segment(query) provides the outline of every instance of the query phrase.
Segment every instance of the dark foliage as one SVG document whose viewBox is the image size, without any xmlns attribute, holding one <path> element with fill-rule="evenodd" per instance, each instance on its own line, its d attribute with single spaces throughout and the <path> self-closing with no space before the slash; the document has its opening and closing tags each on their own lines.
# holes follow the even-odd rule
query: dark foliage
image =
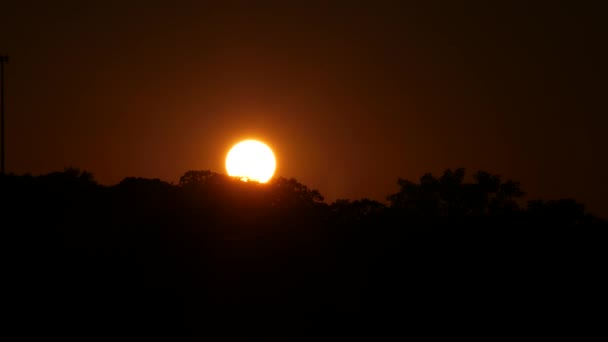
<svg viewBox="0 0 608 342">
<path fill-rule="evenodd" d="M 363 333 L 365 325 L 354 324 L 380 316 L 391 317 L 411 331 L 426 331 L 431 335 L 446 329 L 453 334 L 482 335 L 482 326 L 502 335 L 523 333 L 533 320 L 540 330 L 548 322 L 595 319 L 586 303 L 599 303 L 598 293 L 602 293 L 606 222 L 585 212 L 583 205 L 571 199 L 521 202 L 524 194 L 518 183 L 482 171 L 475 174 L 472 182 L 465 182 L 465 169 L 447 170 L 440 178 L 426 173 L 418 183 L 398 179 L 399 191 L 387 197 L 388 205 L 372 200 L 339 200 L 327 205 L 320 194 L 293 179 L 276 178 L 265 184 L 241 181 L 209 171 L 188 171 L 176 186 L 157 179 L 127 178 L 115 186 L 99 186 L 90 173 L 70 169 L 41 176 L 6 175 L 0 178 L 2 232 L 8 253 L 7 296 L 13 325 L 19 327 L 22 336 L 59 334 L 85 340 L 104 335 L 123 338 L 163 337 L 172 339 L 201 338 L 217 332 L 225 339 L 264 336 L 270 332 L 282 339 L 303 335 L 317 327 L 347 325 L 350 332 Z"/>
</svg>

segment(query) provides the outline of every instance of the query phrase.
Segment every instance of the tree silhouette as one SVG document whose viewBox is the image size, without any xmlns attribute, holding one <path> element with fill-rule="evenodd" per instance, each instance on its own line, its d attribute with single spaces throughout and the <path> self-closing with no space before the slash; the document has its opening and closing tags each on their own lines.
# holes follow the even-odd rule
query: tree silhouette
<svg viewBox="0 0 608 342">
<path fill-rule="evenodd" d="M 365 198 L 360 200 L 351 201 L 347 199 L 339 199 L 330 205 L 330 210 L 341 220 L 345 220 L 349 223 L 360 222 L 368 220 L 373 220 L 383 215 L 386 209 L 385 205 L 380 202 Z"/>
<path fill-rule="evenodd" d="M 119 327 L 139 333 L 146 330 L 155 337 L 160 331 L 174 337 L 182 333 L 201 335 L 200 325 L 211 315 L 217 321 L 246 322 L 253 316 L 275 323 L 286 317 L 318 318 L 333 322 L 336 317 L 355 318 L 399 308 L 417 317 L 433 317 L 437 309 L 455 318 L 463 307 L 480 307 L 482 317 L 502 314 L 495 308 L 521 305 L 532 296 L 526 289 L 533 286 L 569 294 L 563 279 L 576 279 L 589 288 L 591 273 L 600 267 L 607 222 L 587 213 L 584 205 L 572 199 L 545 200 L 535 199 L 520 206 L 524 193 L 518 183 L 484 171 L 476 172 L 468 182 L 464 168 L 448 169 L 438 178 L 427 172 L 416 182 L 398 178 L 399 191 L 387 197 L 388 205 L 369 199 L 341 199 L 327 205 L 319 192 L 291 178 L 276 177 L 267 183 L 247 182 L 207 170 L 188 170 L 176 185 L 157 179 L 128 177 L 112 187 L 98 184 L 91 173 L 70 168 L 40 176 L 8 174 L 0 177 L 1 213 L 15 273 L 8 276 L 19 283 L 9 292 L 22 301 L 10 308 L 36 308 L 39 316 L 29 315 L 28 325 L 59 327 L 68 320 L 86 331 L 108 330 L 118 334 Z M 55 308 L 65 308 L 65 313 L 57 313 Z"/>
<path fill-rule="evenodd" d="M 317 190 L 310 189 L 293 178 L 287 179 L 282 177 L 278 177 L 270 181 L 271 197 L 270 206 L 286 207 L 284 206 L 290 207 L 303 206 L 310 207 L 323 202 L 324 198 Z"/>
<path fill-rule="evenodd" d="M 218 175 L 208 170 L 192 170 L 187 172 L 182 176 L 180 177 L 179 182 L 180 187 L 189 187 L 202 186 L 206 184 L 214 176 Z"/>
<path fill-rule="evenodd" d="M 561 199 L 554 201 L 532 200 L 527 203 L 528 214 L 532 220 L 541 220 L 553 224 L 561 224 L 574 225 L 594 222 L 595 218 L 591 215 L 585 213 L 585 206 L 573 199 Z"/>
<path fill-rule="evenodd" d="M 418 184 L 399 178 L 400 191 L 387 197 L 391 208 L 400 210 L 411 216 L 428 217 L 454 217 L 514 214 L 520 209 L 516 201 L 525 194 L 521 191 L 519 183 L 509 180 L 502 182 L 500 175 L 492 175 L 482 170 L 473 176 L 475 183 L 464 183 L 465 173 L 464 167 L 455 170 L 447 169 L 440 178 L 436 178 L 430 173 L 423 175 Z"/>
</svg>

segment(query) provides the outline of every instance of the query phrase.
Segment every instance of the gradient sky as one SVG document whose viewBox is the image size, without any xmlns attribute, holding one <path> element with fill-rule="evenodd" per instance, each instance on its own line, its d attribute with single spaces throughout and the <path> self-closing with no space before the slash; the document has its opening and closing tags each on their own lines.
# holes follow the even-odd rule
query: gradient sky
<svg viewBox="0 0 608 342">
<path fill-rule="evenodd" d="M 289 2 L 252 2 L 160 1 L 4 1 L 0 6 L 0 52 L 11 55 L 6 70 L 7 169 L 11 172 L 40 174 L 72 166 L 91 171 L 102 184 L 115 184 L 128 175 L 176 181 L 189 169 L 207 169 L 224 173 L 224 158 L 230 146 L 243 138 L 257 138 L 271 145 L 278 157 L 277 175 L 294 178 L 319 191 L 328 199 L 369 197 L 380 200 L 397 189 L 397 177 L 416 180 L 425 172 L 441 173 L 445 168 L 466 167 L 470 174 L 480 168 L 520 182 L 530 198 L 574 197 L 602 216 L 608 217 L 608 162 L 605 155 L 608 114 L 607 29 L 604 11 L 590 2 L 528 1 L 417 3 L 369 1 L 367 5 L 323 1 Z"/>
</svg>

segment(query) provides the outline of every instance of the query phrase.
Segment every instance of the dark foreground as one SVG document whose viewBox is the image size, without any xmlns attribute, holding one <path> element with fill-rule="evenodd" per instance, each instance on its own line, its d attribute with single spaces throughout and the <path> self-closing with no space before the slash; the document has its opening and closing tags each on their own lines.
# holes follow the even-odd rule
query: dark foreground
<svg viewBox="0 0 608 342">
<path fill-rule="evenodd" d="M 522 208 L 489 192 L 469 196 L 471 184 L 453 188 L 434 203 L 412 196 L 404 182 L 388 208 L 371 200 L 325 204 L 319 194 L 292 180 L 280 179 L 270 185 L 246 184 L 207 172 L 187 173 L 178 186 L 155 180 L 129 178 L 114 187 L 98 186 L 87 174 L 72 170 L 39 177 L 9 176 L 1 177 L 3 244 L 6 252 L 5 290 L 7 325 L 21 339 L 32 337 L 57 337 L 87 340 L 98 338 L 226 339 L 322 337 L 379 339 L 379 335 L 472 337 L 568 335 L 581 337 L 601 327 L 606 301 L 606 223 L 585 213 L 575 202 L 534 203 Z"/>
</svg>

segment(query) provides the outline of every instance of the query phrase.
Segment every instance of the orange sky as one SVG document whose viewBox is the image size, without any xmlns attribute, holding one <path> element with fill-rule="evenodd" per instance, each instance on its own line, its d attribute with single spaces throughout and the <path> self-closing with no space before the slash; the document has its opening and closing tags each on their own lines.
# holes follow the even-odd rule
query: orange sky
<svg viewBox="0 0 608 342">
<path fill-rule="evenodd" d="M 0 6 L 0 51 L 11 56 L 6 72 L 7 170 L 13 172 L 38 174 L 74 166 L 92 171 L 100 182 L 112 185 L 127 176 L 155 177 L 174 182 L 188 169 L 205 169 L 224 173 L 224 159 L 229 147 L 240 139 L 255 138 L 268 143 L 277 153 L 279 176 L 294 177 L 325 195 L 328 199 L 369 197 L 380 200 L 397 189 L 397 177 L 416 179 L 425 172 L 441 173 L 446 167 L 488 170 L 519 181 L 529 194 L 546 198 L 573 197 L 608 217 L 608 163 L 603 153 L 608 116 L 606 101 L 607 55 L 602 42 L 607 28 L 600 10 L 588 7 L 559 7 L 553 3 L 490 5 L 480 1 L 463 4 L 412 6 L 396 2 L 364 7 L 319 4 L 295 5 L 213 5 L 174 1 L 103 1 L 10 2 Z"/>
</svg>

